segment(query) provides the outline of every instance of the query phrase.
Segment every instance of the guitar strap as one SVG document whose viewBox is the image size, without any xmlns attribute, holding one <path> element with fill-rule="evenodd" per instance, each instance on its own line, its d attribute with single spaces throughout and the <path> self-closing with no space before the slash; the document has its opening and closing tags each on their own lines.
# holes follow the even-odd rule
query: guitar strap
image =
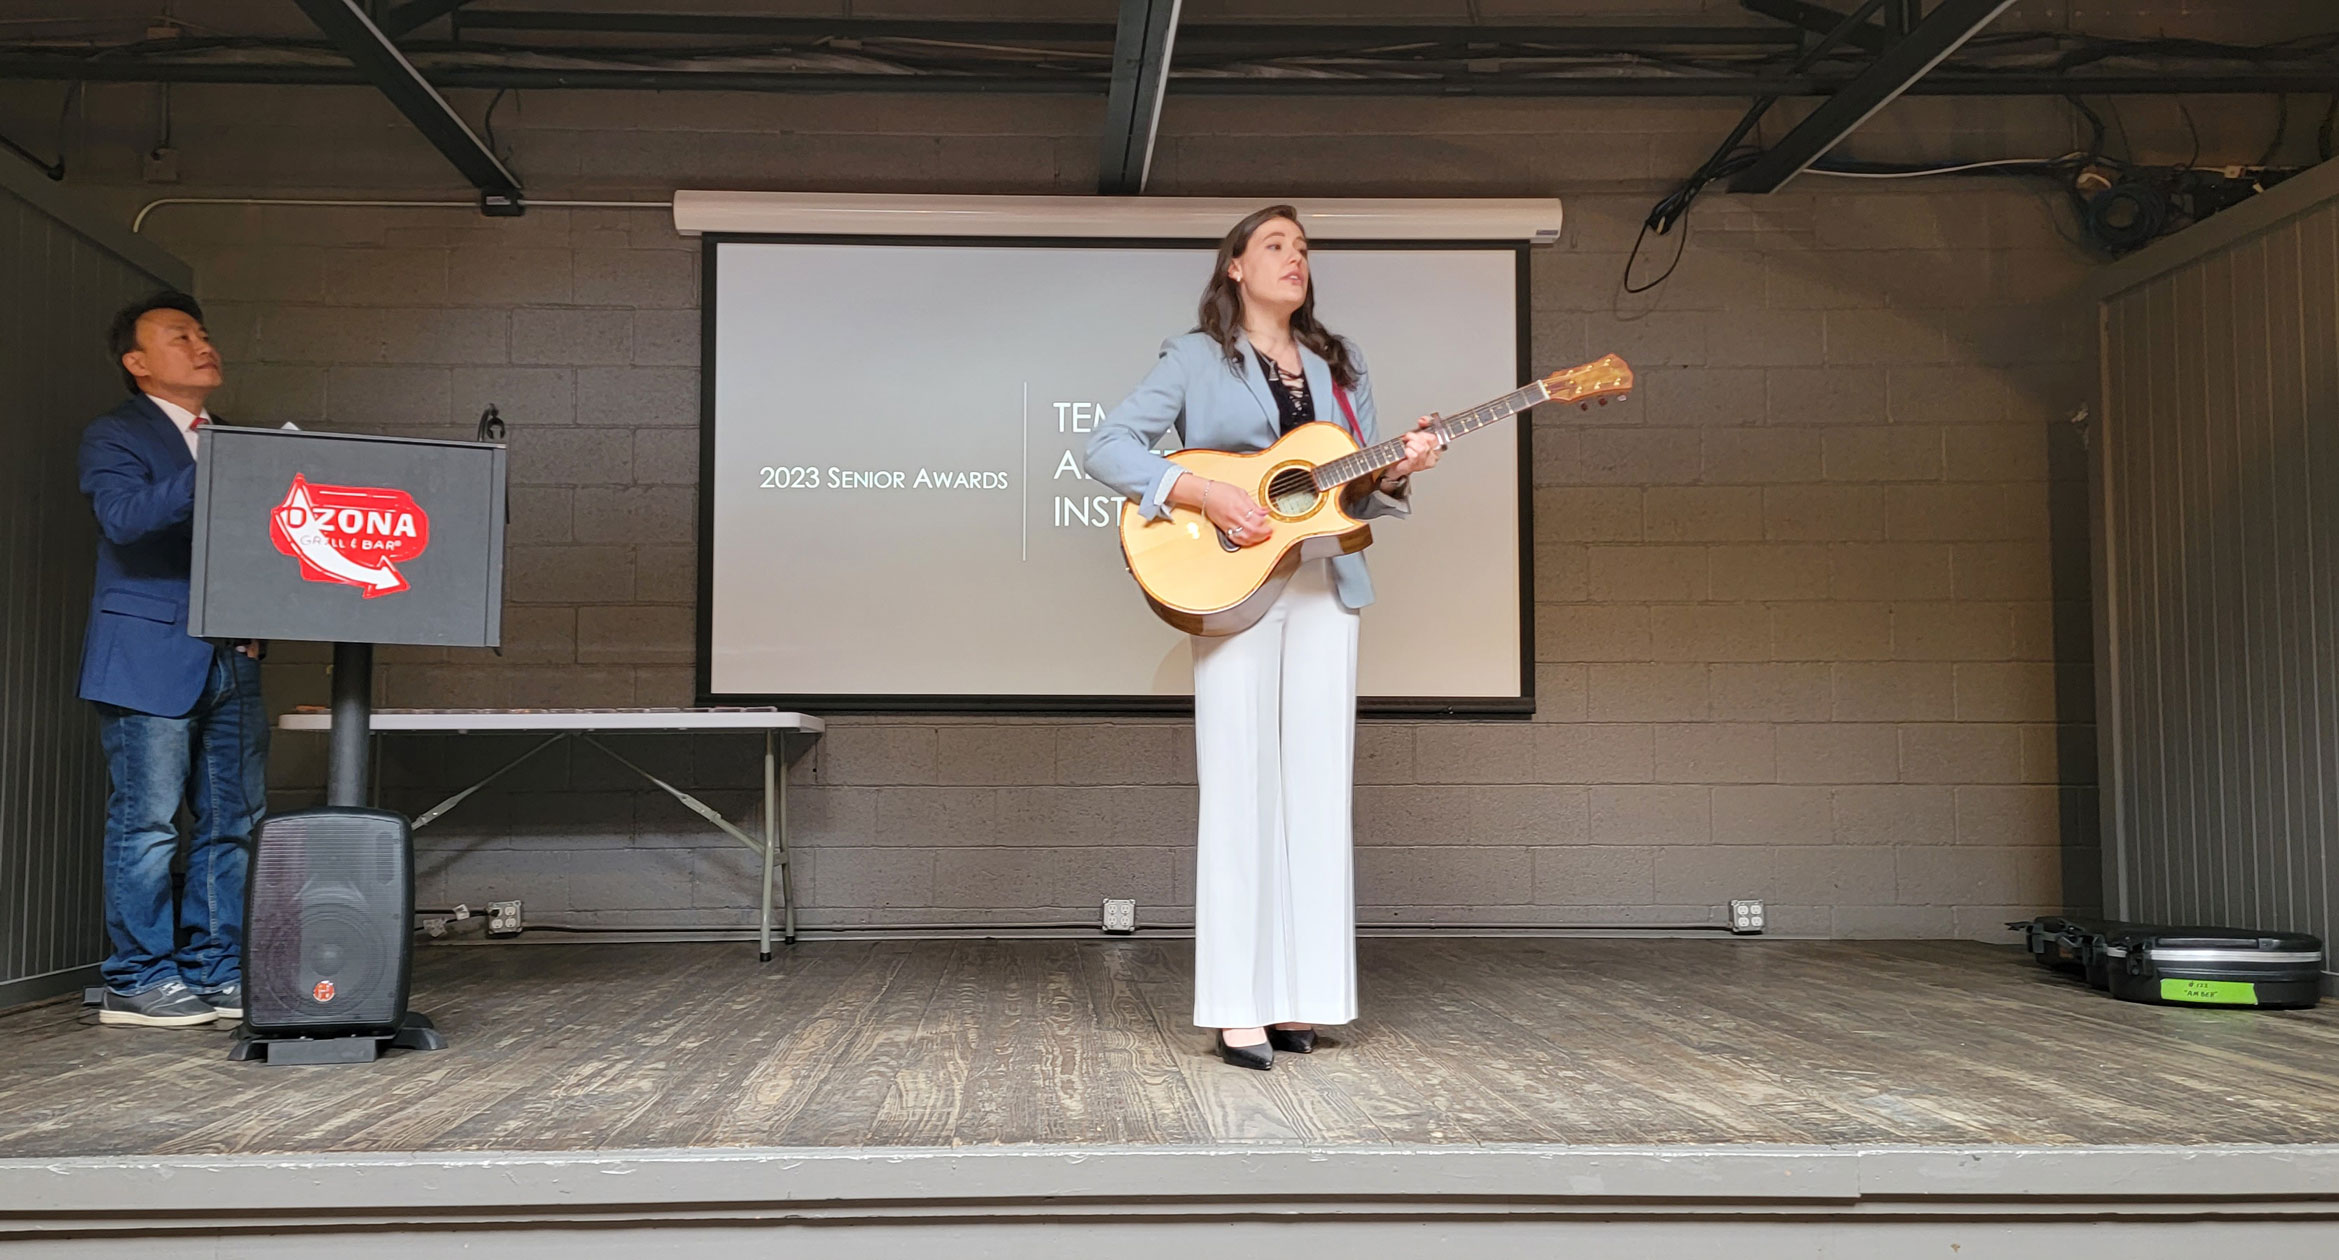
<svg viewBox="0 0 2339 1260">
<path fill-rule="evenodd" d="M 1334 387 L 1335 397 L 1346 419 L 1348 425 L 1360 446 L 1365 444 L 1354 408 L 1345 389 L 1335 382 Z"/>
</svg>

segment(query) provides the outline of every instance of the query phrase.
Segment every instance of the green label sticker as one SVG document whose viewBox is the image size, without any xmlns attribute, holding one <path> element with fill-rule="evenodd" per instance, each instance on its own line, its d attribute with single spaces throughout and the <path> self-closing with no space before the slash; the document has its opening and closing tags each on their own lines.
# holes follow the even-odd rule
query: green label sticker
<svg viewBox="0 0 2339 1260">
<path fill-rule="evenodd" d="M 2196 1003 L 2256 1006 L 2258 1001 L 2255 983 L 2249 982 L 2163 978 L 2160 982 L 2160 996 L 2164 1001 Z"/>
</svg>

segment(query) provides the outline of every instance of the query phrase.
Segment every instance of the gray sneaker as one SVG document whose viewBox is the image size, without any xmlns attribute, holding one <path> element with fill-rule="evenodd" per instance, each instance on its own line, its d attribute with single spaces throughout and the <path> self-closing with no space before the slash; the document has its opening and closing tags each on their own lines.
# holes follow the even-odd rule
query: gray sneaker
<svg viewBox="0 0 2339 1260">
<path fill-rule="evenodd" d="M 138 994 L 122 994 L 107 988 L 97 1014 L 100 1023 L 157 1027 L 187 1027 L 211 1023 L 219 1017 L 219 1011 L 196 995 L 182 980 L 174 978 Z"/>
<path fill-rule="evenodd" d="M 218 1020 L 225 1022 L 237 1022 L 243 1020 L 244 1014 L 242 985 L 238 982 L 215 991 L 199 993 L 198 997 L 212 1008 Z"/>
</svg>

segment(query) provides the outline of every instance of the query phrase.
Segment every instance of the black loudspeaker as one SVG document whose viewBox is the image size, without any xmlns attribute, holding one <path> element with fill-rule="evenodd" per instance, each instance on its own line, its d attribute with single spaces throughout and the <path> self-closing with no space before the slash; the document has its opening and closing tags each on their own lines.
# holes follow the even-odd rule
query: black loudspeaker
<svg viewBox="0 0 2339 1260">
<path fill-rule="evenodd" d="M 371 1061 L 385 1042 L 432 1050 L 444 1045 L 425 1018 L 408 1011 L 413 911 L 412 845 L 410 825 L 401 814 L 330 806 L 266 818 L 255 835 L 247 896 L 244 971 L 245 1021 L 233 1058 L 265 1058 L 273 1063 Z"/>
</svg>

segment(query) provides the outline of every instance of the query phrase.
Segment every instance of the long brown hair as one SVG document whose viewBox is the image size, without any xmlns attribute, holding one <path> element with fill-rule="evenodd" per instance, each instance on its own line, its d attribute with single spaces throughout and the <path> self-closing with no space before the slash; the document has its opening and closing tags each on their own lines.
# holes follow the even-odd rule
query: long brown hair
<svg viewBox="0 0 2339 1260">
<path fill-rule="evenodd" d="M 1211 276 L 1200 301 L 1199 328 L 1219 344 L 1229 364 L 1240 370 L 1241 360 L 1236 339 L 1241 330 L 1243 301 L 1239 285 L 1227 275 L 1231 261 L 1246 250 L 1251 238 L 1262 225 L 1278 218 L 1299 224 L 1299 214 L 1292 205 L 1282 204 L 1267 206 L 1245 217 L 1230 230 L 1218 249 Z M 1354 388 L 1359 377 L 1346 343 L 1323 327 L 1314 314 L 1315 295 L 1311 268 L 1307 295 L 1289 318 L 1294 339 L 1326 361 L 1335 382 L 1342 388 Z"/>
</svg>

